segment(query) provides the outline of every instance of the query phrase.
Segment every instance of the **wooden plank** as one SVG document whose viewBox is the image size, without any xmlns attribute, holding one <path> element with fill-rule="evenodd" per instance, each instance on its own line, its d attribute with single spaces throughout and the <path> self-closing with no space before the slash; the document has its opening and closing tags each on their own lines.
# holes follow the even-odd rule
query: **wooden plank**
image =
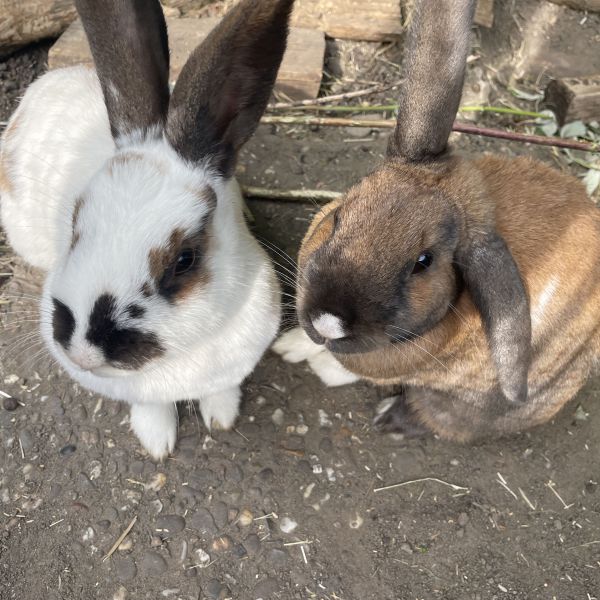
<svg viewBox="0 0 600 600">
<path fill-rule="evenodd" d="M 404 31 L 403 23 L 407 21 L 412 1 L 408 0 L 296 0 L 294 11 L 292 17 L 292 25 L 323 30 L 328 37 L 360 41 L 388 41 L 397 39 Z M 475 24 L 492 27 L 494 0 L 478 0 L 475 18 Z"/>
<path fill-rule="evenodd" d="M 587 121 L 600 120 L 600 75 L 583 78 L 573 78 L 557 79 L 550 82 L 545 91 L 544 104 L 555 112 L 558 121 L 561 125 L 565 123 L 580 120 Z"/>
<path fill-rule="evenodd" d="M 549 0 L 556 4 L 566 5 L 567 6 L 574 9 L 584 11 L 591 11 L 600 12 L 600 0 Z"/>
<path fill-rule="evenodd" d="M 329 37 L 343 39 L 371 41 L 385 41 L 397 38 L 403 32 L 402 3 L 398 0 L 296 0 L 292 20 L 294 26 L 314 28 L 324 31 Z"/>
<path fill-rule="evenodd" d="M 3 54 L 11 51 L 18 47 L 46 37 L 54 37 L 60 34 L 76 18 L 76 13 L 73 0 L 0 0 L 0 50 Z"/>
<path fill-rule="evenodd" d="M 478 0 L 475 13 L 474 20 L 475 24 L 489 28 L 493 27 L 494 17 L 494 0 Z"/>
<path fill-rule="evenodd" d="M 293 100 L 316 98 L 320 87 L 325 50 L 325 38 L 321 31 L 299 28 L 292 28 L 289 36 L 288 47 L 279 72 L 275 88 L 276 93 L 281 93 Z M 192 18 L 166 18 L 171 51 L 171 81 L 174 83 L 190 54 L 221 19 L 215 18 L 196 19 Z M 50 69 L 79 64 L 93 64 L 89 48 L 81 23 L 78 19 L 65 32 L 50 50 L 48 61 Z"/>
</svg>

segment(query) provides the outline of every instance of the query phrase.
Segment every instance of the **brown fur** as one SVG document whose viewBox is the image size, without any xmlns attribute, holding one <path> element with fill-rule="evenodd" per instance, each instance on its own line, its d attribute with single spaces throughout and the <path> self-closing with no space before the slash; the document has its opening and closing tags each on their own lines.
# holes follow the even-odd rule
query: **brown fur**
<svg viewBox="0 0 600 600">
<path fill-rule="evenodd" d="M 84 197 L 79 197 L 76 201 L 73 209 L 72 218 L 72 237 L 70 249 L 73 250 L 80 238 L 80 234 L 77 230 L 77 225 L 80 211 L 83 205 L 84 201 Z"/>
<path fill-rule="evenodd" d="M 197 232 L 187 236 L 184 230 L 178 229 L 173 231 L 166 246 L 155 248 L 151 250 L 148 256 L 150 275 L 154 279 L 157 290 L 171 301 L 176 302 L 182 301 L 198 287 L 205 286 L 210 282 L 210 273 L 208 256 L 210 252 L 211 235 L 208 227 L 204 227 Z M 175 263 L 182 250 L 192 249 L 196 255 L 195 268 L 174 278 L 172 274 Z"/>
<path fill-rule="evenodd" d="M 398 239 L 418 238 L 440 220 L 441 209 L 428 197 L 422 218 L 402 219 L 403 211 L 397 213 L 398 220 L 382 221 L 378 210 L 387 205 L 391 212 L 398 198 L 404 198 L 406 184 L 413 189 L 434 189 L 461 215 L 463 234 L 493 223 L 509 247 L 525 283 L 533 316 L 532 361 L 529 373 L 529 397 L 524 406 L 511 407 L 497 395 L 497 379 L 482 321 L 467 289 L 463 288 L 446 315 L 420 338 L 396 346 L 384 345 L 368 353 L 335 355 L 348 369 L 378 384 L 403 384 L 408 386 L 406 400 L 419 420 L 442 437 L 464 441 L 485 435 L 515 431 L 547 421 L 577 393 L 597 362 L 600 344 L 600 215 L 577 180 L 532 160 L 488 157 L 473 162 L 451 159 L 442 171 L 391 161 L 351 190 L 343 201 L 324 208 L 314 220 L 303 242 L 299 260 L 301 274 L 308 261 L 330 237 L 331 229 L 319 226 L 333 208 L 341 207 L 354 237 L 344 247 L 345 261 L 350 263 L 358 276 L 373 277 L 380 261 L 389 277 L 392 257 L 397 256 Z M 433 290 L 418 291 L 411 299 L 417 312 L 427 310 Z M 554 296 L 548 300 L 537 322 L 540 301 L 552 280 L 558 281 Z M 360 199 L 375 198 L 378 206 L 367 212 Z M 305 293 L 302 275 L 299 279 L 300 313 Z M 378 261 L 372 261 L 376 247 Z M 419 239 L 416 248 L 424 246 Z"/>
</svg>

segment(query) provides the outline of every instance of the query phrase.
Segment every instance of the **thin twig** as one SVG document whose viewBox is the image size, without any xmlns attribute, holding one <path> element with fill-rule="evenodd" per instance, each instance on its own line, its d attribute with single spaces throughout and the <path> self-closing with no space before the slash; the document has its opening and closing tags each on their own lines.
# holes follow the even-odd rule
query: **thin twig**
<svg viewBox="0 0 600 600">
<path fill-rule="evenodd" d="M 408 481 L 378 488 L 374 488 L 373 492 L 378 492 L 392 489 L 405 486 L 411 484 L 427 482 L 435 482 L 447 486 L 451 488 L 455 491 L 464 491 L 468 493 L 470 489 L 466 487 L 456 485 L 442 480 L 437 478 L 431 477 L 422 478 Z"/>
<path fill-rule="evenodd" d="M 556 490 L 554 489 L 555 484 L 554 482 L 550 480 L 549 482 L 545 484 L 553 493 L 559 500 L 563 506 L 564 509 L 568 509 L 574 505 L 572 504 L 567 505 L 566 503 Z"/>
<path fill-rule="evenodd" d="M 355 105 L 331 106 L 313 103 L 301 106 L 293 107 L 295 111 L 313 110 L 327 112 L 386 112 L 395 111 L 399 108 L 397 104 L 381 105 L 365 105 L 367 106 Z M 477 112 L 487 112 L 542 119 L 551 120 L 554 118 L 544 113 L 529 111 L 508 107 L 486 106 L 463 106 L 457 110 L 462 113 Z"/>
<path fill-rule="evenodd" d="M 339 192 L 319 190 L 284 190 L 272 189 L 250 186 L 243 186 L 242 189 L 244 195 L 251 197 L 290 201 L 299 201 L 314 200 L 327 202 L 341 197 L 343 194 Z"/>
<path fill-rule="evenodd" d="M 453 128 L 455 132 L 507 140 L 538 145 L 575 149 L 590 152 L 600 152 L 598 144 L 587 143 L 553 137 L 547 137 L 536 135 L 524 134 L 503 130 L 480 127 L 464 123 L 455 122 Z M 354 127 L 362 127 L 374 129 L 393 129 L 397 122 L 393 119 L 368 120 L 336 118 L 281 116 L 264 116 L 260 122 L 267 124 L 281 124 L 315 126 Z"/>
<path fill-rule="evenodd" d="M 577 548 L 585 547 L 597 544 L 600 544 L 600 540 L 596 540 L 588 542 L 582 544 L 569 547 L 565 548 L 568 550 L 571 550 Z"/>
<path fill-rule="evenodd" d="M 276 110 L 319 105 L 326 104 L 329 102 L 365 96 L 371 94 L 383 92 L 398 86 L 401 82 L 401 80 L 393 84 L 384 86 L 376 85 L 365 89 L 321 97 L 316 99 L 311 99 L 289 102 L 281 102 L 268 105 L 268 109 L 272 109 Z"/>
<path fill-rule="evenodd" d="M 514 500 L 518 500 L 518 498 L 516 494 L 509 488 L 507 483 L 504 477 L 498 472 L 497 471 L 498 480 L 497 478 L 498 483 L 516 499 Z"/>
<path fill-rule="evenodd" d="M 103 557 L 102 562 L 105 562 L 117 549 L 131 530 L 137 520 L 137 514 L 132 520 L 128 526 L 119 537 L 106 555 Z"/>
</svg>

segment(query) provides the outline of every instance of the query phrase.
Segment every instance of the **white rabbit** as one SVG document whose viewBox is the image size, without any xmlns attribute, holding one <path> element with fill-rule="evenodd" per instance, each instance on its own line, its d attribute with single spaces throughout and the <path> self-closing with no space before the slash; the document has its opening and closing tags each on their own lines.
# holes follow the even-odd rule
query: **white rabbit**
<svg viewBox="0 0 600 600">
<path fill-rule="evenodd" d="M 159 0 L 77 0 L 77 4 L 97 68 L 74 67 L 47 73 L 30 87 L 4 132 L 0 162 L 1 219 L 11 244 L 26 261 L 47 271 L 40 312 L 42 334 L 52 353 L 70 375 L 88 389 L 131 404 L 131 426 L 146 450 L 156 459 L 162 459 L 175 447 L 177 427 L 176 401 L 197 399 L 206 425 L 230 429 L 238 413 L 241 386 L 277 333 L 280 317 L 279 286 L 268 257 L 248 230 L 242 214 L 243 200 L 233 176 L 237 152 L 254 131 L 268 101 L 284 50 L 293 0 L 242 0 L 190 56 L 170 98 L 168 83 L 169 60 L 166 28 Z"/>
</svg>

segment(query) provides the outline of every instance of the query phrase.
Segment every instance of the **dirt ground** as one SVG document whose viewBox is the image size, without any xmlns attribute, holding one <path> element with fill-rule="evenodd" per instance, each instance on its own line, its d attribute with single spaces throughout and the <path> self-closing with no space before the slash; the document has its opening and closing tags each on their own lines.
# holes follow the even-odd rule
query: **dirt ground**
<svg viewBox="0 0 600 600">
<path fill-rule="evenodd" d="M 365 383 L 327 390 L 304 365 L 291 366 L 269 352 L 246 384 L 242 412 L 235 431 L 209 436 L 196 415 L 181 405 L 179 438 L 175 454 L 160 465 L 150 461 L 129 429 L 127 406 L 88 394 L 52 365 L 35 340 L 36 322 L 21 311 L 35 310 L 35 287 L 41 279 L 24 270 L 0 238 L 0 265 L 16 274 L 3 279 L 0 348 L 0 389 L 19 399 L 19 405 L 0 408 L 0 600 L 244 599 L 395 600 L 600 599 L 600 380 L 596 379 L 551 423 L 521 435 L 473 446 L 463 446 L 434 439 L 406 440 L 370 428 L 379 392 Z M 342 191 L 376 165 L 385 148 L 386 135 L 371 131 L 262 127 L 241 155 L 239 175 L 242 183 L 281 188 L 318 188 Z M 315 206 L 250 200 L 256 236 L 294 256 Z M 328 64 L 341 79 L 330 82 L 330 89 L 344 89 L 343 76 L 393 81 L 399 76 L 395 66 L 374 60 L 379 45 L 330 42 Z M 8 118 L 18 95 L 44 66 L 45 44 L 0 62 L 0 121 Z M 551 150 L 457 136 L 456 147 L 468 154 L 493 152 L 532 154 L 561 168 Z M 483 35 L 480 46 L 484 61 L 494 43 L 507 52 L 515 45 L 507 38 L 501 43 Z M 470 67 L 469 84 L 477 94 L 489 68 Z M 102 559 L 134 518 L 133 527 L 117 551 L 107 561 Z M 401 49 L 391 47 L 384 56 L 395 65 Z M 497 77 L 491 83 L 491 97 L 502 92 Z M 273 252 L 280 271 L 290 266 Z M 284 326 L 294 323 L 290 309 Z M 402 487 L 377 490 L 400 482 Z M 512 22 L 512 12 L 499 17 Z"/>
</svg>

